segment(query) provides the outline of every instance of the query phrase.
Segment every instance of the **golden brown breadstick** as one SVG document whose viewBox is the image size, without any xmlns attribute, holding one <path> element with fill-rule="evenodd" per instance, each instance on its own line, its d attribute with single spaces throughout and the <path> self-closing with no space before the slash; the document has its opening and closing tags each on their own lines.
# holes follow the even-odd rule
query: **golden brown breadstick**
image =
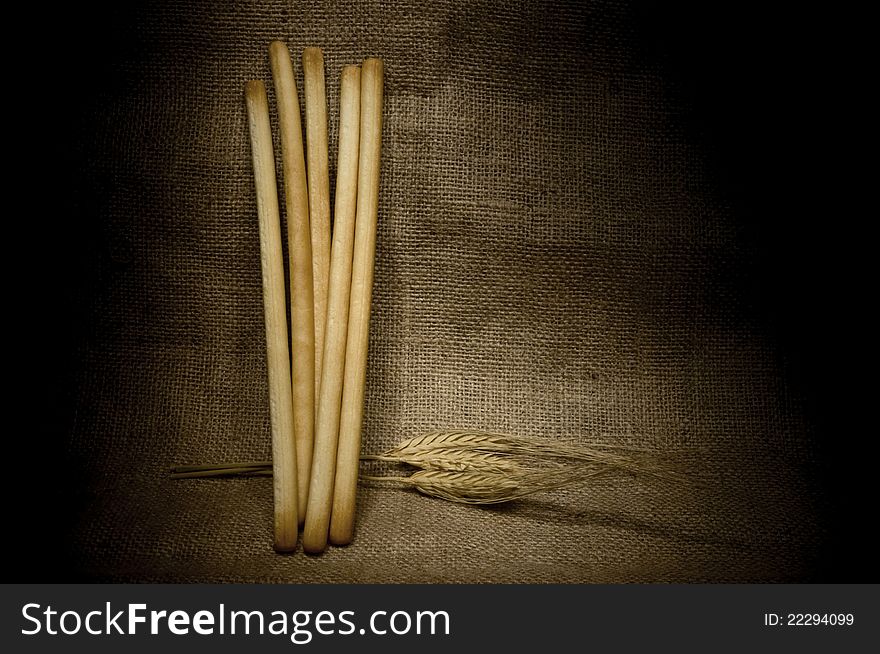
<svg viewBox="0 0 880 654">
<path fill-rule="evenodd" d="M 330 531 L 330 542 L 339 546 L 349 543 L 353 537 L 362 423 L 368 352 L 370 313 L 374 266 L 380 168 L 384 71 L 382 60 L 372 58 L 364 61 L 361 74 L 361 100 L 357 208 L 350 300 L 349 323 L 345 361 L 342 408 L 338 441 L 337 464 Z"/>
<path fill-rule="evenodd" d="M 266 335 L 270 414 L 272 437 L 275 532 L 275 550 L 290 551 L 295 549 L 297 541 L 297 482 L 296 455 L 293 437 L 293 423 L 282 247 L 276 179 L 266 88 L 261 81 L 251 81 L 246 84 L 245 93 L 249 122 L 259 221 Z"/>
</svg>

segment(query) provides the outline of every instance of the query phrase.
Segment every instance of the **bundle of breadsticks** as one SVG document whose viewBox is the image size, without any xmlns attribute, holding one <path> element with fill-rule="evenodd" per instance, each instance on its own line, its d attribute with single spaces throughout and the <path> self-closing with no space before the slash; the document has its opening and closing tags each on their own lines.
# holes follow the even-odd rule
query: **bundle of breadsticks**
<svg viewBox="0 0 880 654">
<path fill-rule="evenodd" d="M 331 240 L 326 99 L 323 56 L 318 48 L 306 48 L 302 56 L 305 108 L 305 145 L 293 65 L 286 44 L 275 41 L 269 49 L 280 133 L 284 204 L 287 222 L 289 278 L 285 279 L 279 202 L 267 91 L 261 81 L 247 82 L 246 92 L 260 232 L 273 460 L 173 467 L 172 478 L 272 476 L 274 493 L 274 546 L 279 553 L 296 550 L 300 526 L 304 551 L 320 554 L 329 542 L 341 546 L 353 540 L 359 461 L 393 464 L 417 470 L 407 476 L 360 476 L 369 483 L 389 483 L 445 500 L 474 505 L 496 504 L 614 474 L 671 480 L 682 479 L 655 451 L 600 442 L 568 441 L 458 429 L 435 431 L 409 438 L 381 454 L 360 454 L 377 220 L 383 100 L 383 65 L 380 59 L 368 58 L 359 66 L 347 66 L 341 74 L 337 176 Z M 289 281 L 289 313 L 285 285 Z"/>
<path fill-rule="evenodd" d="M 367 358 L 378 204 L 383 96 L 383 61 L 372 57 L 359 66 L 345 66 L 341 76 L 337 172 L 332 238 L 324 61 L 320 48 L 306 48 L 302 55 L 305 108 L 305 148 L 303 142 L 299 95 L 289 50 L 285 44 L 275 40 L 269 49 L 281 142 L 289 261 L 290 333 L 289 340 L 280 214 L 267 91 L 262 81 L 248 81 L 245 92 L 250 131 L 260 233 L 272 441 L 272 474 L 274 482 L 275 550 L 294 551 L 298 538 L 298 527 L 303 526 L 303 549 L 310 553 L 322 553 L 329 541 L 340 546 L 351 541 L 353 534 Z"/>
</svg>

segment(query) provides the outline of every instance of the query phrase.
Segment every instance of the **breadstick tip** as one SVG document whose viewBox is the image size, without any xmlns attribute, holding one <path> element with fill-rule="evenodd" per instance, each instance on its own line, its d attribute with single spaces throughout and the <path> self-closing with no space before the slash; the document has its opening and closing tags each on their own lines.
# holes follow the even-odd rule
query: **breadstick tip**
<svg viewBox="0 0 880 654">
<path fill-rule="evenodd" d="M 350 79 L 353 81 L 359 79 L 360 73 L 360 66 L 356 65 L 348 65 L 343 68 L 341 76 L 343 80 Z"/>
<path fill-rule="evenodd" d="M 245 94 L 250 99 L 254 99 L 266 94 L 265 84 L 260 80 L 251 80 L 246 82 L 245 87 Z"/>
<path fill-rule="evenodd" d="M 322 50 L 318 47 L 306 47 L 303 51 L 302 57 L 304 62 L 308 61 L 312 61 L 314 63 L 323 63 L 323 57 Z"/>
<path fill-rule="evenodd" d="M 289 56 L 289 50 L 285 42 L 279 40 L 275 40 L 271 42 L 269 49 L 271 56 Z"/>
<path fill-rule="evenodd" d="M 371 57 L 364 60 L 363 65 L 363 69 L 372 68 L 376 68 L 378 72 L 382 72 L 384 65 L 383 60 L 379 58 L 375 58 Z"/>
</svg>

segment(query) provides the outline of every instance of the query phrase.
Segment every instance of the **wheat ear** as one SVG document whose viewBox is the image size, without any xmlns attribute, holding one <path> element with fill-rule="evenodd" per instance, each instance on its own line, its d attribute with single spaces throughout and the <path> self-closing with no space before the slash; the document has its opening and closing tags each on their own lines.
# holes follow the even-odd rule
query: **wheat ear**
<svg viewBox="0 0 880 654">
<path fill-rule="evenodd" d="M 636 448 L 559 441 L 478 431 L 446 430 L 432 432 L 405 440 L 380 455 L 363 455 L 360 459 L 405 464 L 422 469 L 407 477 L 399 476 L 360 477 L 365 480 L 407 485 L 425 494 L 461 503 L 474 504 L 502 503 L 539 492 L 552 490 L 604 474 L 617 473 L 655 476 L 667 479 L 676 479 L 676 473 L 660 463 L 656 453 Z M 214 466 L 184 466 L 174 469 L 174 478 L 232 475 L 257 475 L 270 473 L 268 461 L 246 464 L 222 464 Z"/>
</svg>

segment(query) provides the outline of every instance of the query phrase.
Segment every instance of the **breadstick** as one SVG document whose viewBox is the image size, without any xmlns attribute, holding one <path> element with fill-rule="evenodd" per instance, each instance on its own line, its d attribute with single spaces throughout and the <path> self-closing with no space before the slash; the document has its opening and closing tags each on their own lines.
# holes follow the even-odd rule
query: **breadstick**
<svg viewBox="0 0 880 654">
<path fill-rule="evenodd" d="M 259 223 L 266 337 L 270 416 L 272 437 L 275 538 L 274 546 L 277 551 L 290 551 L 295 549 L 297 541 L 297 482 L 296 455 L 293 437 L 293 422 L 282 248 L 276 178 L 266 89 L 261 81 L 251 81 L 246 84 L 245 92 L 250 131 Z"/>
<path fill-rule="evenodd" d="M 382 60 L 370 58 L 364 61 L 361 74 L 361 100 L 357 206 L 345 370 L 337 456 L 337 465 L 329 540 L 336 545 L 348 544 L 353 539 L 361 433 L 368 354 L 370 313 L 375 253 L 380 165 L 384 71 Z"/>
</svg>

